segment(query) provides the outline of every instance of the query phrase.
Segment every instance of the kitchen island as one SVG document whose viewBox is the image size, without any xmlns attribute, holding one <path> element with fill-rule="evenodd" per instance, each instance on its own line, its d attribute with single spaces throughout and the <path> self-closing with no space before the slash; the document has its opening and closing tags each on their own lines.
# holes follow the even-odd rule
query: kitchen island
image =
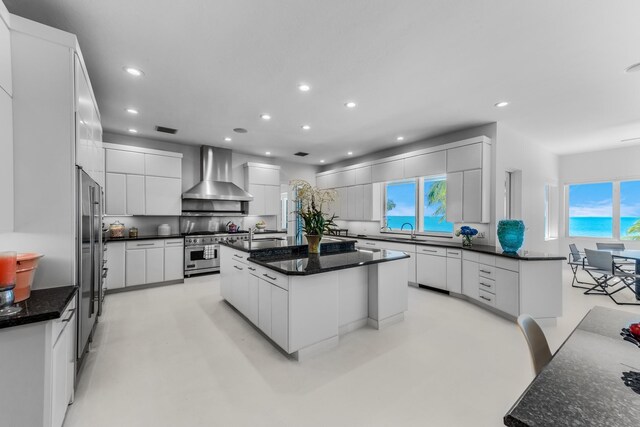
<svg viewBox="0 0 640 427">
<path fill-rule="evenodd" d="M 356 249 L 354 240 L 324 239 L 320 255 L 308 254 L 306 245 L 288 238 L 284 240 L 273 239 L 249 242 L 238 241 L 221 243 L 221 291 L 222 297 L 285 352 L 300 360 L 339 345 L 339 336 L 367 325 L 378 329 L 403 320 L 408 301 L 406 254 L 401 251 Z"/>
</svg>

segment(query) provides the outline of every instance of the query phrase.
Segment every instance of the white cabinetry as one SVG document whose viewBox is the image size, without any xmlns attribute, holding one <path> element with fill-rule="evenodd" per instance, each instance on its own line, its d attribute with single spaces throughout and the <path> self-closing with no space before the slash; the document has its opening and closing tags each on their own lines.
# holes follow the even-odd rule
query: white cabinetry
<svg viewBox="0 0 640 427">
<path fill-rule="evenodd" d="M 125 242 L 109 241 L 107 244 L 107 249 L 104 254 L 106 262 L 107 273 L 106 282 L 106 289 L 111 290 L 125 287 L 125 267 L 126 263 L 125 256 Z"/>
<path fill-rule="evenodd" d="M 359 239 L 356 244 L 359 248 L 370 249 L 383 249 L 400 251 L 405 253 L 410 256 L 407 263 L 408 271 L 408 282 L 417 283 L 416 272 L 416 245 L 408 243 L 400 243 L 377 240 L 373 240 Z"/>
<path fill-rule="evenodd" d="M 410 178 L 437 175 L 445 174 L 446 170 L 446 159 L 447 151 L 445 150 L 415 156 L 407 157 L 404 162 L 404 178 Z"/>
<path fill-rule="evenodd" d="M 105 198 L 105 210 L 107 215 L 181 215 L 182 172 L 181 165 L 182 154 L 114 144 L 104 144 L 105 148 L 106 177 Z"/>
<path fill-rule="evenodd" d="M 446 276 L 447 290 L 454 293 L 461 294 L 462 292 L 462 250 L 458 249 L 446 249 Z"/>
<path fill-rule="evenodd" d="M 254 200 L 249 202 L 249 215 L 272 216 L 276 216 L 280 214 L 280 167 L 275 165 L 255 163 L 246 163 L 244 166 L 245 180 L 245 190 L 254 196 Z"/>
<path fill-rule="evenodd" d="M 125 268 L 125 283 L 127 287 L 146 284 L 166 282 L 183 279 L 184 264 L 183 260 L 184 246 L 183 239 L 159 239 L 155 240 L 126 241 Z"/>
<path fill-rule="evenodd" d="M 372 182 L 383 182 L 397 180 L 404 178 L 404 159 L 400 159 L 379 163 L 372 165 Z"/>
<path fill-rule="evenodd" d="M 372 180 L 371 170 L 371 166 L 366 166 L 359 168 L 355 169 L 355 183 L 356 185 L 363 184 L 371 184 Z"/>
<path fill-rule="evenodd" d="M 490 155 L 491 145 L 485 142 L 480 142 L 447 150 L 447 221 L 454 222 L 486 223 L 490 221 L 490 174 L 491 164 Z"/>
<path fill-rule="evenodd" d="M 346 187 L 336 188 L 336 201 L 328 207 L 329 214 L 335 214 L 342 220 L 359 220 L 372 221 L 381 219 L 381 184 L 362 184 Z"/>
<path fill-rule="evenodd" d="M 2 17 L 0 17 L 0 89 L 4 90 L 9 96 L 12 96 L 12 78 L 11 55 L 11 44 L 10 31 L 7 24 L 4 21 Z"/>
<path fill-rule="evenodd" d="M 75 325 L 76 321 L 75 308 L 75 302 L 73 302 L 62 317 L 53 322 L 61 324 L 62 330 L 57 337 L 54 337 L 54 343 L 51 354 L 52 358 L 51 407 L 51 427 L 62 427 L 63 422 L 66 414 L 67 408 L 73 397 L 75 373 Z M 59 328 L 53 328 L 55 332 Z"/>
</svg>

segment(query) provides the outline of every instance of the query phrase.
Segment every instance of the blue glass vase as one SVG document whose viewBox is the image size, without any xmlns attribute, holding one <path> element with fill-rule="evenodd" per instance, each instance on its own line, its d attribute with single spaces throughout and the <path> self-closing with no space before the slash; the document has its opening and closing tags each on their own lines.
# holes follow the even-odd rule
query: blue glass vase
<svg viewBox="0 0 640 427">
<path fill-rule="evenodd" d="M 522 220 L 502 220 L 498 222 L 497 231 L 498 239 L 504 252 L 517 252 L 523 244 L 525 226 Z"/>
</svg>

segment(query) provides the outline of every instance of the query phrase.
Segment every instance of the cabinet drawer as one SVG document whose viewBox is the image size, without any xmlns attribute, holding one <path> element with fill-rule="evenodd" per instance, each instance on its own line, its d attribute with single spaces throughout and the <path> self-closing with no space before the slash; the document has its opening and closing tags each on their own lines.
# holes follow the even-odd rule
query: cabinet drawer
<svg viewBox="0 0 640 427">
<path fill-rule="evenodd" d="M 235 262 L 239 262 L 245 264 L 247 264 L 247 259 L 249 256 L 249 254 L 241 251 L 233 250 L 232 252 L 231 259 Z"/>
<path fill-rule="evenodd" d="M 478 272 L 479 276 L 493 279 L 495 276 L 495 267 L 493 266 L 488 265 L 484 264 L 479 264 L 478 267 Z"/>
<path fill-rule="evenodd" d="M 492 279 L 487 278 L 483 277 L 480 277 L 478 281 L 478 286 L 479 290 L 481 290 L 494 294 L 496 293 L 495 288 L 495 281 Z"/>
<path fill-rule="evenodd" d="M 75 296 L 67 306 L 64 311 L 61 315 L 60 318 L 56 319 L 52 322 L 52 342 L 54 345 L 63 330 L 71 321 L 76 310 L 76 301 Z"/>
<path fill-rule="evenodd" d="M 416 248 L 416 252 L 430 255 L 441 256 L 446 256 L 447 252 L 446 248 L 431 246 L 425 246 L 417 245 Z"/>
<path fill-rule="evenodd" d="M 126 249 L 143 249 L 156 248 L 160 248 L 164 247 L 164 240 L 146 240 L 142 241 L 126 241 Z"/>
<path fill-rule="evenodd" d="M 362 240 L 358 240 L 357 244 L 358 244 L 359 247 L 366 248 L 374 248 L 378 249 L 382 248 L 381 244 L 385 243 L 383 242 L 378 241 Z"/>
<path fill-rule="evenodd" d="M 479 301 L 485 304 L 496 307 L 495 306 L 495 295 L 492 294 L 483 290 L 479 289 Z"/>
<path fill-rule="evenodd" d="M 251 267 L 255 267 L 257 271 L 250 271 L 250 273 L 256 275 L 262 279 L 285 290 L 289 290 L 288 283 L 288 277 L 285 275 L 276 272 L 270 269 L 256 265 L 251 265 Z"/>
<path fill-rule="evenodd" d="M 519 261 L 513 259 L 509 259 L 504 257 L 496 257 L 496 267 L 516 272 L 519 272 Z"/>
<path fill-rule="evenodd" d="M 464 260 L 470 260 L 468 261 L 478 262 L 480 253 L 469 250 L 463 250 L 463 254 L 462 255 Z"/>
<path fill-rule="evenodd" d="M 165 246 L 170 247 L 178 246 L 182 246 L 184 244 L 184 240 L 181 238 L 177 239 L 166 239 L 164 242 Z"/>
<path fill-rule="evenodd" d="M 492 255 L 488 255 L 480 253 L 478 255 L 478 261 L 479 263 L 491 266 L 495 266 L 496 260 L 496 256 Z"/>
<path fill-rule="evenodd" d="M 446 252 L 447 257 L 451 258 L 455 258 L 460 259 L 462 256 L 462 250 L 456 249 L 447 249 Z"/>
</svg>

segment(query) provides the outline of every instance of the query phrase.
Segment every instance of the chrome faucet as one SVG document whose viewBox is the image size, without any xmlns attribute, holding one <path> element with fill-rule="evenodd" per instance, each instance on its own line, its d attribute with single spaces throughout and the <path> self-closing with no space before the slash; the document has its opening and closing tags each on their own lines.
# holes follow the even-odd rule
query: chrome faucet
<svg viewBox="0 0 640 427">
<path fill-rule="evenodd" d="M 251 247 L 252 242 L 253 238 L 254 230 L 252 227 L 249 227 L 248 231 L 249 235 L 249 246 Z"/>
<path fill-rule="evenodd" d="M 402 231 L 403 230 L 405 225 L 407 225 L 411 227 L 411 239 L 416 239 L 415 230 L 413 224 L 406 222 L 404 223 L 403 223 L 400 230 Z"/>
</svg>

